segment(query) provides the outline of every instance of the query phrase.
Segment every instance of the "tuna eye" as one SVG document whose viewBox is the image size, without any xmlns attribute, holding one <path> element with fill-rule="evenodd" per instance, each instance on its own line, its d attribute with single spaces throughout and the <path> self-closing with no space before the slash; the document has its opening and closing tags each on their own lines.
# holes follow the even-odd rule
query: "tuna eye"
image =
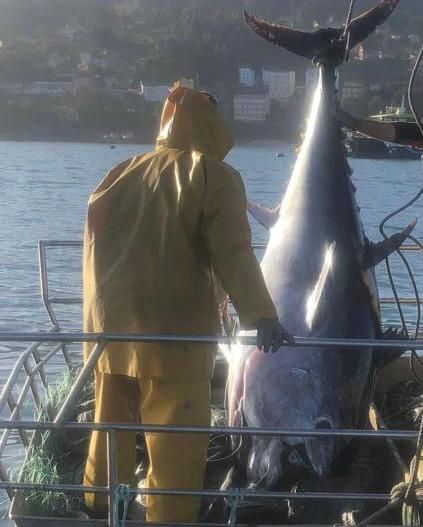
<svg viewBox="0 0 423 527">
<path fill-rule="evenodd" d="M 320 417 L 316 419 L 315 424 L 315 428 L 318 429 L 333 429 L 334 427 L 332 421 L 327 417 Z"/>
</svg>

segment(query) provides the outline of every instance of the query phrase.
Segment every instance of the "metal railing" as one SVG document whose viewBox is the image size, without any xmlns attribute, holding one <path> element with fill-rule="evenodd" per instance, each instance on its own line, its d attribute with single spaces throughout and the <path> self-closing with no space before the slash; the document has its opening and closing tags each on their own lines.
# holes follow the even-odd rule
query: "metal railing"
<svg viewBox="0 0 423 527">
<path fill-rule="evenodd" d="M 41 371 L 43 366 L 62 348 L 61 344 L 77 342 L 95 342 L 96 346 L 78 376 L 67 398 L 53 422 L 20 421 L 16 412 L 11 414 L 9 419 L 0 420 L 0 430 L 4 430 L 0 448 L 0 458 L 11 430 L 22 432 L 54 430 L 59 428 L 66 430 L 99 430 L 107 433 L 108 482 L 106 486 L 88 487 L 81 485 L 37 485 L 26 482 L 12 482 L 3 476 L 7 472 L 0 461 L 0 489 L 6 490 L 12 499 L 14 492 L 27 490 L 38 491 L 63 492 L 72 494 L 93 493 L 107 493 L 109 497 L 109 526 L 117 527 L 113 515 L 116 490 L 118 486 L 116 460 L 116 431 L 126 431 L 160 433 L 197 434 L 217 434 L 251 436 L 296 437 L 331 437 L 344 438 L 389 439 L 415 441 L 417 437 L 417 432 L 411 431 L 389 430 L 374 431 L 364 430 L 328 430 L 320 429 L 294 430 L 267 428 L 224 427 L 202 426 L 171 426 L 147 424 L 97 423 L 67 423 L 68 417 L 83 386 L 95 367 L 98 359 L 109 342 L 200 342 L 204 343 L 233 342 L 251 345 L 256 341 L 253 337 L 221 338 L 207 336 L 111 334 L 53 333 L 30 333 L 24 334 L 0 333 L 0 342 L 36 342 L 25 351 L 13 369 L 0 395 L 0 408 L 4 408 L 19 373 L 25 371 L 24 364 L 33 353 L 43 343 L 55 343 L 55 347 L 31 369 L 31 373 L 17 401 L 17 408 L 21 407 L 26 394 L 31 386 L 30 379 Z M 362 493 L 282 492 L 242 490 L 243 498 L 255 500 L 280 499 L 305 500 L 336 500 L 385 501 L 389 499 L 389 494 Z M 333 348 L 348 346 L 352 349 L 367 347 L 407 349 L 423 350 L 423 338 L 416 341 L 383 341 L 364 339 L 320 339 L 296 337 L 294 345 L 312 349 L 316 345 Z M 223 491 L 212 489 L 197 490 L 183 489 L 162 489 L 130 488 L 131 496 L 143 495 L 197 496 L 219 498 L 232 498 L 233 490 Z M 34 400 L 38 399 L 33 391 Z"/>
<path fill-rule="evenodd" d="M 82 304 L 82 298 L 78 297 L 51 297 L 49 293 L 47 255 L 47 248 L 77 248 L 81 249 L 83 246 L 83 241 L 67 241 L 53 240 L 49 241 L 43 240 L 39 242 L 39 260 L 40 270 L 41 292 L 43 302 L 53 326 L 58 327 L 60 326 L 53 307 L 55 305 L 78 305 Z M 412 244 L 401 245 L 401 250 L 407 252 L 421 252 L 421 248 L 418 245 Z M 417 300 L 413 297 L 402 297 L 398 300 L 405 305 L 417 305 Z M 398 301 L 393 297 L 385 297 L 380 299 L 380 305 L 394 305 Z M 262 251 L 266 249 L 267 244 L 253 244 L 253 249 L 257 251 Z M 420 303 L 423 303 L 423 299 L 420 299 Z"/>
<path fill-rule="evenodd" d="M 85 385 L 102 353 L 109 342 L 159 342 L 163 343 L 180 342 L 213 344 L 222 343 L 229 344 L 234 342 L 250 345 L 255 345 L 255 337 L 246 336 L 237 338 L 191 335 L 88 334 L 61 332 L 59 321 L 53 308 L 55 304 L 71 305 L 82 303 L 79 297 L 50 297 L 47 258 L 47 249 L 51 247 L 82 248 L 82 241 L 41 241 L 39 245 L 40 277 L 42 298 L 53 327 L 50 332 L 23 333 L 19 334 L 0 333 L 0 342 L 25 342 L 30 344 L 15 364 L 0 394 L 0 415 L 8 410 L 10 415 L 0 421 L 0 429 L 3 433 L 0 440 L 0 488 L 6 491 L 11 500 L 18 491 L 43 491 L 81 494 L 86 492 L 107 493 L 109 497 L 109 511 L 108 526 L 117 527 L 113 515 L 116 488 L 118 484 L 116 461 L 116 432 L 125 430 L 142 432 L 192 434 L 216 434 L 241 436 L 306 437 L 325 437 L 398 440 L 405 441 L 416 441 L 417 432 L 396 430 L 288 430 L 269 428 L 168 426 L 113 423 L 69 423 L 69 418 L 81 389 Z M 108 482 L 106 486 L 88 487 L 81 485 L 36 485 L 23 481 L 11 482 L 3 458 L 12 431 L 18 432 L 22 445 L 27 448 L 33 433 L 56 429 L 73 430 L 101 430 L 107 434 Z M 95 345 L 93 351 L 78 375 L 68 396 L 56 416 L 52 416 L 49 423 L 21 419 L 22 409 L 31 402 L 35 410 L 39 407 L 50 386 L 46 371 L 53 358 L 61 357 L 65 368 L 69 370 L 74 366 L 66 345 L 91 341 Z M 307 349 L 317 346 L 348 349 L 367 348 L 414 350 L 423 350 L 423 338 L 413 341 L 354 339 L 323 339 L 295 337 L 295 345 Z M 286 499 L 295 500 L 335 500 L 386 501 L 390 495 L 370 493 L 276 492 L 252 490 L 241 490 L 243 497 L 252 500 Z M 196 491 L 188 489 L 159 489 L 131 488 L 131 495 L 153 495 L 194 496 L 231 499 L 234 490 L 223 491 L 208 489 Z M 403 246 L 406 251 L 419 250 L 417 246 Z M 257 250 L 265 249 L 265 245 L 254 245 Z M 392 299 L 382 299 L 382 303 L 392 303 Z M 23 385 L 17 382 L 24 375 Z M 407 304 L 412 299 L 403 299 Z"/>
</svg>

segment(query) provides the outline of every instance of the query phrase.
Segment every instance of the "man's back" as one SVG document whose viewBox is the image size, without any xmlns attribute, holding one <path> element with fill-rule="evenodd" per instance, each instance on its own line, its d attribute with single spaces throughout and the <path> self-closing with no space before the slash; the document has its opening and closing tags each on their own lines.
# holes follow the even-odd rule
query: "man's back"
<svg viewBox="0 0 423 527">
<path fill-rule="evenodd" d="M 109 173 L 90 198 L 84 240 L 84 330 L 91 332 L 171 333 L 208 335 L 218 333 L 218 297 L 215 276 L 232 299 L 245 327 L 252 327 L 261 318 L 274 318 L 276 313 L 251 247 L 251 233 L 246 213 L 246 195 L 240 175 L 222 161 L 232 144 L 223 122 L 205 94 L 187 90 L 180 90 L 168 97 L 163 111 L 162 124 L 155 151 L 122 163 Z M 183 350 L 194 374 L 202 376 L 211 374 L 212 361 L 204 359 L 207 346 L 190 346 L 152 344 L 124 346 L 114 344 L 108 346 L 100 360 L 99 367 L 107 373 L 138 376 L 140 371 L 147 376 L 161 376 L 164 371 L 174 374 L 177 369 L 176 355 L 164 350 Z M 145 363 L 141 368 L 141 354 Z"/>
</svg>

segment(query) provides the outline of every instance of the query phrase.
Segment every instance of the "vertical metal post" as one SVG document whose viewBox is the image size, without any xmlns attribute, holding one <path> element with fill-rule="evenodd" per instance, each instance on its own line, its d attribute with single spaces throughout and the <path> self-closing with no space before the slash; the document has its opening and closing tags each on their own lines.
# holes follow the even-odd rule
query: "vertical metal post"
<svg viewBox="0 0 423 527">
<path fill-rule="evenodd" d="M 21 420 L 20 413 L 17 403 L 14 397 L 12 392 L 11 391 L 8 395 L 8 404 L 11 414 L 11 419 Z M 29 445 L 29 439 L 26 431 L 24 430 L 19 430 L 19 434 L 21 438 L 21 441 L 26 449 Z"/>
<path fill-rule="evenodd" d="M 43 303 L 46 309 L 51 322 L 54 327 L 58 329 L 59 328 L 59 324 L 54 312 L 51 307 L 49 299 L 48 278 L 48 274 L 46 258 L 46 251 L 45 242 L 40 241 L 38 245 L 39 253 L 39 264 L 40 274 L 41 292 Z"/>
<path fill-rule="evenodd" d="M 41 407 L 41 403 L 37 384 L 30 366 L 28 362 L 30 361 L 26 360 L 24 363 L 24 367 L 26 374 L 30 380 L 31 385 L 31 389 L 35 404 L 38 409 Z"/>
<path fill-rule="evenodd" d="M 48 383 L 46 374 L 43 365 L 41 365 L 38 370 L 39 375 L 43 385 L 46 390 L 48 387 Z M 38 367 L 41 361 L 41 358 L 39 353 L 38 350 L 34 350 L 33 355 L 34 361 Z"/>
<path fill-rule="evenodd" d="M 69 420 L 69 416 L 75 411 L 75 405 L 85 384 L 90 376 L 107 344 L 107 341 L 100 341 L 95 346 L 74 383 L 69 394 L 58 413 L 58 414 L 54 421 L 57 426 Z"/>
<path fill-rule="evenodd" d="M 0 459 L 0 480 L 4 482 L 8 482 L 10 481 L 9 478 L 8 473 L 5 467 L 1 461 Z M 14 496 L 14 492 L 10 489 L 7 489 L 6 492 L 10 500 L 12 500 Z"/>
<path fill-rule="evenodd" d="M 71 371 L 72 370 L 74 366 L 71 358 L 67 348 L 66 344 L 62 343 L 61 350 L 62 348 L 62 352 L 64 359 L 69 371 Z"/>
<path fill-rule="evenodd" d="M 112 429 L 107 431 L 107 455 L 108 477 L 108 498 L 109 504 L 108 521 L 109 527 L 118 527 L 118 525 L 115 525 L 114 518 L 115 496 L 116 489 L 117 483 L 117 464 L 116 455 L 117 451 L 116 436 L 116 431 Z"/>
</svg>

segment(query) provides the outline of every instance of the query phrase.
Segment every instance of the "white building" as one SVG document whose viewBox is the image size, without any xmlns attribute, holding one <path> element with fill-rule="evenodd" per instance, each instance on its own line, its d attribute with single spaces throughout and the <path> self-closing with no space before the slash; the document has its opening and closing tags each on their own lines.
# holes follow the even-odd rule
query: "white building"
<svg viewBox="0 0 423 527">
<path fill-rule="evenodd" d="M 191 89 L 195 89 L 195 83 L 194 79 L 190 78 L 181 78 L 173 83 L 172 88 L 172 90 L 178 87 L 185 87 Z"/>
<path fill-rule="evenodd" d="M 4 83 L 1 87 L 4 92 L 14 95 L 39 95 L 60 96 L 69 93 L 76 93 L 76 86 L 73 80 L 71 81 L 39 81 L 28 83 Z"/>
<path fill-rule="evenodd" d="M 152 85 L 148 86 L 142 83 L 141 84 L 141 93 L 144 97 L 147 102 L 163 102 L 169 93 L 169 85 Z"/>
<path fill-rule="evenodd" d="M 263 83 L 269 87 L 269 96 L 271 100 L 275 100 L 281 103 L 283 103 L 287 101 L 294 95 L 296 86 L 296 77 L 294 71 L 271 71 L 263 69 Z"/>
<path fill-rule="evenodd" d="M 80 62 L 78 66 L 78 68 L 82 71 L 88 71 L 92 63 L 93 59 L 91 53 L 87 51 L 83 51 L 81 52 L 80 53 Z"/>
<path fill-rule="evenodd" d="M 234 120 L 240 122 L 246 122 L 257 123 L 264 122 L 270 112 L 270 99 L 268 93 L 260 92 L 253 92 L 249 93 L 242 93 L 234 95 Z"/>
<path fill-rule="evenodd" d="M 64 56 L 57 52 L 54 52 L 49 55 L 48 60 L 48 67 L 52 69 L 55 69 L 65 63 L 69 58 L 70 57 Z"/>
<path fill-rule="evenodd" d="M 243 66 L 239 67 L 239 84 L 248 87 L 253 87 L 255 84 L 255 73 L 254 69 L 248 66 Z"/>
<path fill-rule="evenodd" d="M 365 84 L 361 82 L 345 82 L 343 86 L 342 93 L 342 100 L 353 99 L 357 99 L 362 97 L 366 94 L 367 90 Z"/>
<path fill-rule="evenodd" d="M 64 28 L 60 29 L 58 32 L 59 36 L 68 40 L 73 41 L 84 36 L 86 32 L 85 28 L 75 23 L 76 24 L 72 23 L 73 24 L 66 24 Z"/>
</svg>

